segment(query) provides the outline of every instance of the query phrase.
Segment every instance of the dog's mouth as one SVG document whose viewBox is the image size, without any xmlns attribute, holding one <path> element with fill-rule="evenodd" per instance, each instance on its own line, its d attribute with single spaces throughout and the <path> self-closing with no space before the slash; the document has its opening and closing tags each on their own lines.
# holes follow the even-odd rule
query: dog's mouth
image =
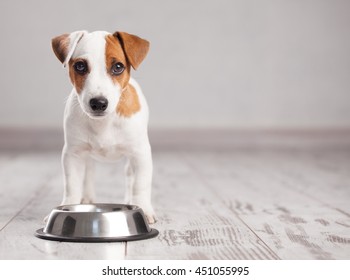
<svg viewBox="0 0 350 280">
<path fill-rule="evenodd" d="M 101 119 L 107 116 L 107 112 L 88 112 L 87 115 L 92 119 Z"/>
<path fill-rule="evenodd" d="M 106 110 L 94 110 L 90 107 L 84 106 L 83 108 L 83 112 L 91 119 L 100 120 L 105 118 L 112 113 L 110 112 L 112 111 L 108 110 L 110 108 L 106 108 Z"/>
</svg>

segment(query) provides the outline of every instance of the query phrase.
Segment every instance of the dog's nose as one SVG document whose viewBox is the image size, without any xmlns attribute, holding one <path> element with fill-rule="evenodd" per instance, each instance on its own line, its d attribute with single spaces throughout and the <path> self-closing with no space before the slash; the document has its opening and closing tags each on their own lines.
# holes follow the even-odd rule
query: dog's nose
<svg viewBox="0 0 350 280">
<path fill-rule="evenodd" d="M 90 101 L 90 106 L 93 111 L 99 111 L 101 112 L 106 110 L 108 106 L 108 100 L 106 98 L 102 97 L 97 97 L 99 98 L 92 98 Z"/>
</svg>

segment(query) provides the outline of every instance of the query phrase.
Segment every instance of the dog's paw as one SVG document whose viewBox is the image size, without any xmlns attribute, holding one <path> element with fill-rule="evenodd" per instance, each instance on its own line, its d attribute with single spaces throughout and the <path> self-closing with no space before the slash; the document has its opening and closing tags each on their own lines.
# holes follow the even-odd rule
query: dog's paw
<svg viewBox="0 0 350 280">
<path fill-rule="evenodd" d="M 146 217 L 149 224 L 153 224 L 157 222 L 157 218 L 154 212 L 153 213 L 145 212 L 144 212 Z"/>
<path fill-rule="evenodd" d="M 149 224 L 154 224 L 157 220 L 157 218 L 155 214 L 155 211 L 154 211 L 152 206 L 150 205 L 139 205 L 139 206 L 143 211 L 146 217 Z"/>
<path fill-rule="evenodd" d="M 138 206 L 143 210 L 143 211 L 149 224 L 154 224 L 157 220 L 157 218 L 154 210 L 152 206 L 148 203 L 131 203 Z"/>
</svg>

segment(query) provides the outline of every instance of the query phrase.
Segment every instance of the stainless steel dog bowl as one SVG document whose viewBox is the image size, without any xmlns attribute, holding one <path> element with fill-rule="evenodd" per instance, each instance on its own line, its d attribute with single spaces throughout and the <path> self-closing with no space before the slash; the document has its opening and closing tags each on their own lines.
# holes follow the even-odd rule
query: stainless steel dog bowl
<svg viewBox="0 0 350 280">
<path fill-rule="evenodd" d="M 47 223 L 45 227 L 36 231 L 35 235 L 40 238 L 59 241 L 84 242 L 106 242 L 129 241 L 152 238 L 158 235 L 158 231 L 149 227 L 143 212 L 141 208 L 133 205 L 119 204 L 78 204 L 76 205 L 65 205 L 54 208 L 49 216 Z"/>
</svg>

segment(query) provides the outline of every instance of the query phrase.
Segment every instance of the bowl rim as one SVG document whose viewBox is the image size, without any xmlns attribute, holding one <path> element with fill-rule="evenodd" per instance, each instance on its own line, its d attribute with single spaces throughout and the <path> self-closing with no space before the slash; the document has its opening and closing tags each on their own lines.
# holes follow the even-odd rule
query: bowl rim
<svg viewBox="0 0 350 280">
<path fill-rule="evenodd" d="M 58 206 L 54 208 L 53 208 L 51 212 L 73 213 L 75 214 L 94 213 L 111 213 L 116 212 L 118 211 L 112 211 L 112 207 L 113 208 L 119 207 L 123 207 L 127 208 L 127 209 L 123 209 L 118 212 L 126 212 L 138 211 L 142 210 L 143 213 L 143 210 L 139 206 L 131 204 L 111 203 L 85 203 L 83 204 L 67 204 Z M 111 211 L 88 211 L 64 210 L 65 207 L 77 207 L 75 206 L 80 207 L 88 206 L 103 207 L 110 207 Z M 129 207 L 132 209 L 128 209 Z"/>
</svg>

